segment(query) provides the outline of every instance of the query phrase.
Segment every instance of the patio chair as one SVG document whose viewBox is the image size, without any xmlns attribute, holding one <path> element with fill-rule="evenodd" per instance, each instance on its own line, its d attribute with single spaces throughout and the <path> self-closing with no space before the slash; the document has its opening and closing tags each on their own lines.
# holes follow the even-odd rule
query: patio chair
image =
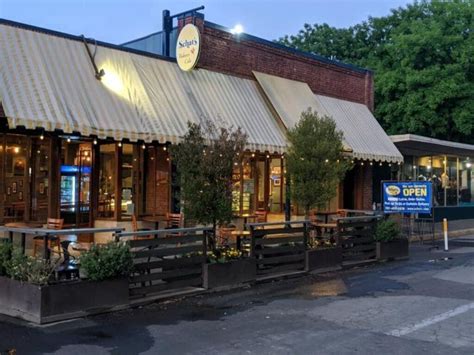
<svg viewBox="0 0 474 355">
<path fill-rule="evenodd" d="M 138 228 L 138 222 L 135 215 L 133 213 L 132 216 L 132 231 L 135 232 L 144 231 L 148 231 L 151 229 L 143 228 Z M 133 240 L 140 240 L 153 239 L 153 235 L 145 235 L 143 236 L 135 236 L 134 235 Z"/>
<path fill-rule="evenodd" d="M 256 218 L 256 222 L 259 223 L 266 223 L 267 221 L 268 212 L 264 210 L 258 210 L 256 211 L 255 212 Z"/>
<path fill-rule="evenodd" d="M 184 215 L 181 213 L 167 213 L 166 216 L 167 224 L 167 228 L 169 229 L 180 228 L 184 228 Z"/>
<path fill-rule="evenodd" d="M 53 247 L 57 248 L 57 253 L 61 256 L 62 252 L 60 236 L 56 235 L 57 236 L 50 236 L 48 241 L 48 245 L 49 249 L 54 250 Z M 63 229 L 64 219 L 48 218 L 46 228 L 54 230 L 59 230 Z M 44 244 L 42 236 L 37 236 L 33 238 L 34 242 L 33 249 L 33 256 L 36 256 L 38 248 L 42 249 Z"/>
</svg>

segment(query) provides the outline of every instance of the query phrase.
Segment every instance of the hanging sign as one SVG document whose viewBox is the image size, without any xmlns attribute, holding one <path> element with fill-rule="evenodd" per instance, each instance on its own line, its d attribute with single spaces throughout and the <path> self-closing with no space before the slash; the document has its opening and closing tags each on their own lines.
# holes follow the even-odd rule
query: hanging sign
<svg viewBox="0 0 474 355">
<path fill-rule="evenodd" d="M 178 65 L 182 71 L 189 71 L 193 69 L 197 63 L 199 58 L 201 41 L 200 40 L 200 34 L 198 29 L 195 25 L 191 24 L 186 24 L 181 30 L 178 36 L 176 47 L 176 56 Z"/>
<path fill-rule="evenodd" d="M 383 200 L 383 209 L 384 213 L 431 213 L 432 203 L 432 183 L 428 181 L 408 181 L 404 182 L 382 182 Z"/>
</svg>

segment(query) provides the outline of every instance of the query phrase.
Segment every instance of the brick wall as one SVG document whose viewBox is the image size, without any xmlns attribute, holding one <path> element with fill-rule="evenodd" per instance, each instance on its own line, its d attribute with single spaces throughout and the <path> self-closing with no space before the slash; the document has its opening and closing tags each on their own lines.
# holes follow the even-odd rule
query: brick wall
<svg viewBox="0 0 474 355">
<path fill-rule="evenodd" d="M 243 35 L 240 41 L 233 35 L 209 23 L 204 22 L 203 18 L 187 18 L 178 20 L 178 27 L 193 22 L 199 27 L 201 34 L 202 47 L 198 67 L 229 74 L 254 79 L 252 71 L 257 71 L 307 83 L 315 93 L 365 104 L 373 111 L 373 72 L 349 68 L 320 60 L 271 46 L 250 36 Z"/>
</svg>

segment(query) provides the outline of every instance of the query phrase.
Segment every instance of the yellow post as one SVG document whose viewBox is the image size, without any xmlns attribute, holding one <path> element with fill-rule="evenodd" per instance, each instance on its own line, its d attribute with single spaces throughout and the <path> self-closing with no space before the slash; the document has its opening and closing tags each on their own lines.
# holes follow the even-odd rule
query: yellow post
<svg viewBox="0 0 474 355">
<path fill-rule="evenodd" d="M 450 250 L 448 248 L 448 222 L 446 218 L 444 218 L 443 220 L 443 224 L 444 242 L 444 250 L 446 251 Z"/>
</svg>

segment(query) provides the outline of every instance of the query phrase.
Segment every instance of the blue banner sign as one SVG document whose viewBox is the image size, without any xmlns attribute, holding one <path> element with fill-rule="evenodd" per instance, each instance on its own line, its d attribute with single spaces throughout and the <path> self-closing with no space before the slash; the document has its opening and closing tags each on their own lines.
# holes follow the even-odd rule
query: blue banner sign
<svg viewBox="0 0 474 355">
<path fill-rule="evenodd" d="M 383 209 L 384 213 L 431 213 L 432 203 L 432 183 L 427 181 L 409 181 L 405 182 L 382 182 L 383 196 Z"/>
</svg>

